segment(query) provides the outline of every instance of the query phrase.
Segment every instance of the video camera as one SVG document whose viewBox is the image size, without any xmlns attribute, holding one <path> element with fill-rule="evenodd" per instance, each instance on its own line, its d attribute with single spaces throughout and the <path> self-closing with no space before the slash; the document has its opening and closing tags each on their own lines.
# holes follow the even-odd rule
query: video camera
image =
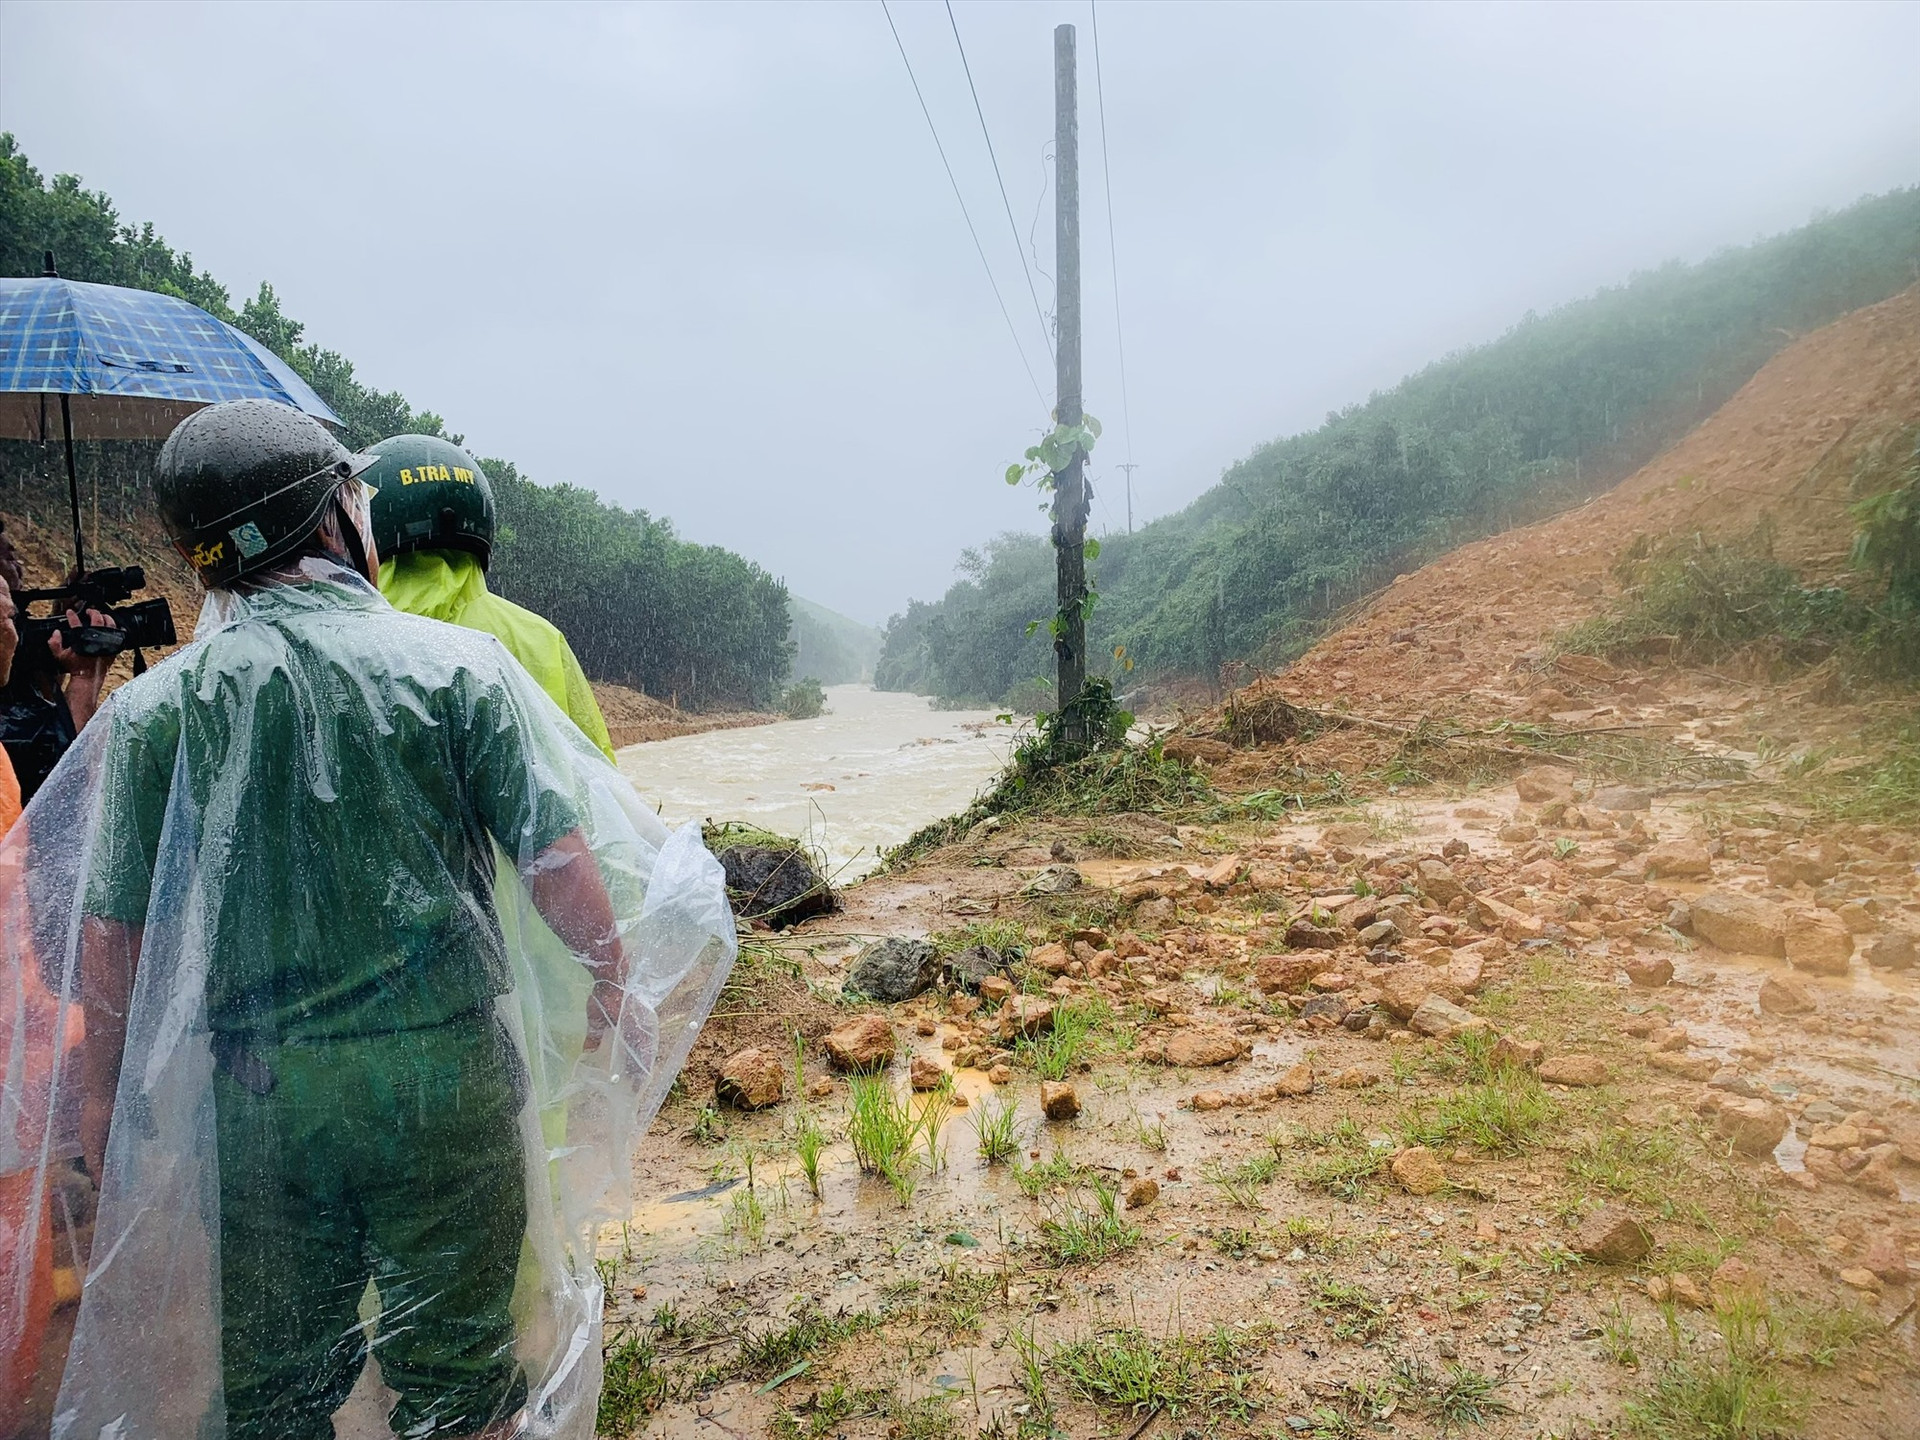
<svg viewBox="0 0 1920 1440">
<path fill-rule="evenodd" d="M 91 656 L 113 656 L 124 650 L 175 645 L 176 631 L 168 602 L 162 597 L 126 604 L 136 592 L 147 587 L 143 567 L 131 566 L 91 570 L 66 587 L 16 590 L 13 597 L 19 610 L 15 623 L 20 638 L 18 660 L 29 665 L 51 661 L 50 642 L 57 633 L 70 651 Z M 110 616 L 118 628 L 69 623 L 66 617 L 70 610 L 84 619 L 90 609 Z M 52 606 L 48 616 L 32 617 L 28 608 L 39 602 Z"/>
</svg>

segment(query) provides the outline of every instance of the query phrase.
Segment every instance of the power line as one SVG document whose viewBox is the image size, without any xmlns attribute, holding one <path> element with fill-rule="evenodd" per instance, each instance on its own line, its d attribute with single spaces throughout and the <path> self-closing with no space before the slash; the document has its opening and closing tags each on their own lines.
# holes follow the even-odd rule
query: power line
<svg viewBox="0 0 1920 1440">
<path fill-rule="evenodd" d="M 1104 111 L 1104 92 L 1101 68 L 1097 15 L 1097 0 L 1089 0 L 1096 67 L 1096 90 L 1100 120 L 1102 163 L 1109 237 L 1120 377 L 1123 403 L 1123 428 L 1126 439 L 1128 464 L 1122 468 L 1127 472 L 1129 491 L 1129 530 L 1131 534 L 1131 474 L 1134 467 L 1131 434 L 1130 410 L 1118 276 L 1118 265 L 1108 157 L 1107 126 Z"/>
<path fill-rule="evenodd" d="M 1050 359 L 1054 353 L 1052 335 L 1038 298 L 1025 250 L 1022 246 L 994 149 L 958 30 L 950 0 L 946 0 L 945 6 L 963 66 L 1003 202 L 1003 207 L 1022 265 L 1037 318 L 1040 323 Z"/>
<path fill-rule="evenodd" d="M 881 0 L 883 10 L 912 85 L 970 234 L 1022 364 L 1043 407 L 1047 402 L 1027 359 L 989 263 L 926 103 L 885 0 Z"/>
</svg>

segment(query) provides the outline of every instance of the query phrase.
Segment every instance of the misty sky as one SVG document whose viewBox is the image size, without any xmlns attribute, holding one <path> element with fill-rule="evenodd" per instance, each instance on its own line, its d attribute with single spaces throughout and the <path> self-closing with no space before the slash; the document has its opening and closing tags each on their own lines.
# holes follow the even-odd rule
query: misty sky
<svg viewBox="0 0 1920 1440">
<path fill-rule="evenodd" d="M 229 284 L 237 304 L 266 278 L 314 338 L 526 472 L 672 517 L 686 537 L 737 548 L 816 600 L 871 622 L 946 587 L 959 549 L 1007 528 L 1041 528 L 1033 494 L 998 477 L 1045 426 L 1052 371 L 943 8 L 901 0 L 893 12 L 1046 402 L 1036 399 L 952 195 L 878 2 L 775 5 L 120 5 L 0 1 L 0 120 L 43 172 L 75 171 Z M 1452 349 L 1669 257 L 1697 258 L 1887 188 L 1920 182 L 1920 6 L 1283 6 L 1110 3 L 1099 17 L 1129 373 L 1136 519 L 1179 509 L 1257 443 L 1300 429 Z M 1118 463 L 1130 446 L 1120 393 L 1087 4 L 956 4 L 955 9 L 1020 230 L 1051 272 L 1051 27 L 1081 27 L 1088 405 L 1109 427 L 1094 462 L 1097 529 L 1125 528 Z"/>
</svg>

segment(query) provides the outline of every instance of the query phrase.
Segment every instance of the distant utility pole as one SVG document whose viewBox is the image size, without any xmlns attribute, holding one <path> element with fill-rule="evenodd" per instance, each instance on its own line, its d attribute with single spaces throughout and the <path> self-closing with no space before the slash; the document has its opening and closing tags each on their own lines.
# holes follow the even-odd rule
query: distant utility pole
<svg viewBox="0 0 1920 1440">
<path fill-rule="evenodd" d="M 1076 49 L 1075 27 L 1063 24 L 1054 31 L 1056 102 L 1056 224 L 1057 424 L 1075 428 L 1082 423 L 1081 322 Z M 1084 475 L 1084 456 L 1077 448 L 1066 467 L 1054 475 L 1053 534 L 1057 563 L 1057 597 L 1064 630 L 1056 639 L 1057 683 L 1063 738 L 1071 747 L 1084 747 L 1089 736 L 1080 702 L 1086 674 L 1086 630 L 1084 608 L 1087 596 L 1084 549 L 1089 504 Z"/>
<path fill-rule="evenodd" d="M 1118 467 L 1126 473 L 1127 534 L 1132 535 L 1133 527 L 1131 487 L 1131 473 L 1140 466 L 1133 462 L 1121 463 Z"/>
</svg>

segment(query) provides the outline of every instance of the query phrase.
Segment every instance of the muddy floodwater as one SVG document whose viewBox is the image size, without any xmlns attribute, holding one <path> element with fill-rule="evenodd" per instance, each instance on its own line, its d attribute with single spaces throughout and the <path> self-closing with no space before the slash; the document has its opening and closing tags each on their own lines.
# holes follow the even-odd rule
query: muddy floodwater
<svg viewBox="0 0 1920 1440">
<path fill-rule="evenodd" d="M 827 688 L 828 713 L 815 719 L 717 731 L 636 745 L 618 752 L 620 768 L 670 825 L 708 819 L 745 821 L 781 834 L 802 836 L 824 851 L 840 882 L 864 874 L 876 864 L 879 848 L 898 844 L 927 822 L 963 809 L 1006 761 L 1015 732 L 987 711 L 934 711 L 925 697 L 877 691 L 862 684 Z"/>
</svg>

